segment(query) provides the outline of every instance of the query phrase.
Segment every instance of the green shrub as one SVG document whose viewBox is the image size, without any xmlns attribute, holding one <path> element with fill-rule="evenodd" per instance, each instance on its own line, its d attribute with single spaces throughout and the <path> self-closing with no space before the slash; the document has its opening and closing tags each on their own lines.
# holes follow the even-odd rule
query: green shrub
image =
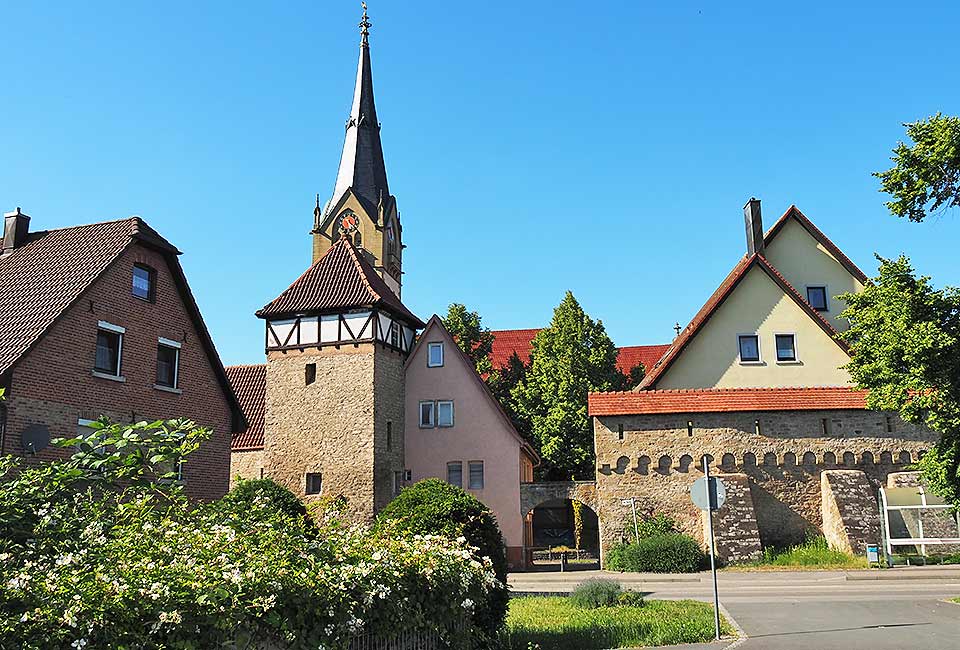
<svg viewBox="0 0 960 650">
<path fill-rule="evenodd" d="M 322 648 L 346 650 L 358 634 L 386 637 L 417 628 L 437 630 L 457 650 L 474 650 L 473 640 L 484 635 L 471 621 L 475 604 L 489 601 L 491 585 L 498 584 L 489 563 L 477 562 L 458 542 L 435 536 L 384 538 L 337 520 L 335 513 L 317 512 L 316 519 L 287 514 L 265 499 L 252 497 L 246 506 L 190 502 L 179 485 L 157 480 L 171 463 L 187 457 L 210 434 L 187 420 L 119 425 L 99 422 L 92 432 L 60 444 L 74 448 L 71 458 L 33 465 L 9 456 L 0 456 L 0 649 L 53 650 L 116 648 Z M 277 497 L 282 491 L 263 487 Z"/>
<path fill-rule="evenodd" d="M 485 631 L 491 640 L 504 625 L 509 596 L 506 584 L 507 565 L 505 544 L 495 517 L 488 507 L 471 495 L 459 488 L 439 479 L 427 479 L 405 489 L 380 512 L 375 523 L 375 533 L 388 537 L 399 534 L 440 535 L 453 539 L 464 538 L 465 543 L 478 549 L 478 556 L 489 558 L 496 576 L 501 584 L 492 590 L 486 602 L 477 604 L 473 614 L 474 625 Z"/>
<path fill-rule="evenodd" d="M 631 591 L 626 591 L 621 593 L 618 599 L 618 606 L 642 607 L 646 604 L 643 595 L 637 592 Z"/>
<path fill-rule="evenodd" d="M 830 548 L 826 539 L 822 536 L 808 538 L 804 543 L 784 549 L 769 547 L 763 548 L 763 558 L 758 564 L 776 566 L 866 568 L 867 564 L 865 558 L 857 557 L 843 551 Z"/>
<path fill-rule="evenodd" d="M 582 609 L 594 609 L 600 607 L 609 607 L 617 604 L 621 595 L 621 587 L 618 581 L 608 579 L 599 578 L 588 580 L 578 585 L 570 595 L 571 602 L 576 606 Z"/>
<path fill-rule="evenodd" d="M 670 573 L 687 573 L 699 571 L 704 565 L 706 557 L 698 542 L 690 536 L 679 533 L 670 533 L 641 539 L 639 543 L 617 545 L 611 548 L 606 555 L 606 569 L 618 571 Z"/>
<path fill-rule="evenodd" d="M 676 523 L 674 519 L 664 514 L 656 514 L 639 519 L 637 527 L 639 532 L 639 538 L 643 539 L 677 532 Z"/>
<path fill-rule="evenodd" d="M 307 516 L 306 506 L 293 492 L 269 479 L 259 479 L 249 480 L 239 479 L 235 487 L 220 501 L 226 506 L 235 508 L 244 509 L 252 507 L 256 504 L 273 508 L 278 512 L 293 516 Z"/>
</svg>

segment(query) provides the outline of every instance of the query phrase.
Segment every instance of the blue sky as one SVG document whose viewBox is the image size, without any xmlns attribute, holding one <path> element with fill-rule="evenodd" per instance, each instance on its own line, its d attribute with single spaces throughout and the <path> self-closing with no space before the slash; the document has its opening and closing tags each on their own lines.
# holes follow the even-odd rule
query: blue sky
<svg viewBox="0 0 960 650">
<path fill-rule="evenodd" d="M 960 113 L 955 64 L 960 58 L 960 3 L 950 0 L 905 5 L 901 2 L 787 3 L 371 2 L 373 69 L 391 190 L 398 198 L 404 229 L 404 301 L 424 319 L 454 301 L 466 303 L 493 329 L 543 326 L 568 288 L 592 315 L 603 320 L 617 345 L 668 343 L 675 320 L 685 324 L 745 250 L 741 207 L 752 194 L 761 198 L 768 226 L 794 202 L 870 275 L 877 269 L 872 255 L 905 253 L 939 284 L 959 284 L 960 215 L 955 212 L 918 226 L 888 216 L 871 171 L 887 168 L 890 148 L 904 135 L 900 124 L 938 112 Z M 37 230 L 139 214 L 185 252 L 182 262 L 225 364 L 262 361 L 262 323 L 252 315 L 308 267 L 314 194 L 327 198 L 333 186 L 356 67 L 359 3 L 337 1 L 265 3 L 166 2 L 28 3 L 0 0 L 6 43 L 0 62 L 0 209 L 22 206 Z"/>
</svg>

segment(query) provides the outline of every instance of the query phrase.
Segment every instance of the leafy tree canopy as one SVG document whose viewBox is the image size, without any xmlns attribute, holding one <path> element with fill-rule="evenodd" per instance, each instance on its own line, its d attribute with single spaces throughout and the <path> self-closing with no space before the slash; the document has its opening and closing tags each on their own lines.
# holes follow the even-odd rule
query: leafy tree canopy
<svg viewBox="0 0 960 650">
<path fill-rule="evenodd" d="M 442 320 L 444 326 L 453 337 L 460 349 L 469 356 L 482 376 L 489 375 L 493 370 L 489 357 L 491 352 L 494 337 L 488 328 L 483 327 L 480 315 L 475 311 L 468 311 L 464 304 L 453 303 L 448 306 L 448 313 Z"/>
<path fill-rule="evenodd" d="M 932 211 L 960 206 L 960 117 L 943 116 L 939 113 L 927 119 L 905 124 L 908 136 L 913 142 L 912 147 L 900 142 L 893 151 L 894 166 L 886 171 L 873 173 L 881 180 L 881 190 L 894 198 L 885 204 L 894 215 L 918 222 L 923 221 Z"/>
<path fill-rule="evenodd" d="M 857 385 L 869 391 L 868 406 L 873 409 L 896 412 L 906 421 L 931 428 L 941 434 L 938 444 L 924 456 L 920 463 L 925 482 L 952 503 L 960 505 L 960 290 L 954 288 L 934 289 L 928 277 L 918 277 L 907 258 L 902 256 L 896 260 L 879 259 L 881 263 L 878 277 L 868 283 L 863 292 L 841 296 L 849 305 L 842 315 L 851 322 L 851 327 L 842 336 L 851 346 L 852 358 L 847 367 Z"/>
<path fill-rule="evenodd" d="M 592 476 L 595 457 L 592 430 L 587 413 L 587 396 L 589 392 L 617 390 L 625 387 L 626 379 L 616 366 L 618 352 L 600 321 L 594 321 L 586 313 L 569 290 L 554 312 L 550 326 L 541 330 L 533 340 L 530 366 L 524 378 L 511 393 L 522 416 L 530 422 L 532 436 L 539 448 L 546 477 L 556 479 L 565 479 L 574 476 Z"/>
</svg>

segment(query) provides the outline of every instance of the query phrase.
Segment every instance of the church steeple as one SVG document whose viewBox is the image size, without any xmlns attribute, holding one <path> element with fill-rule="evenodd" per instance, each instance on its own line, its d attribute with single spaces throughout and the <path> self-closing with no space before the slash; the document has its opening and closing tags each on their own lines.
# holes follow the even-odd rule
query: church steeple
<svg viewBox="0 0 960 650">
<path fill-rule="evenodd" d="M 349 117 L 346 123 L 346 131 L 339 169 L 331 202 L 331 208 L 350 187 L 374 209 L 390 195 L 389 191 L 380 135 L 380 127 L 375 106 L 369 40 L 369 30 L 370 26 L 365 3 L 363 3 L 363 15 L 359 25 L 361 34 L 360 51 L 353 100 Z"/>
<path fill-rule="evenodd" d="M 366 4 L 362 2 L 363 12 L 360 24 L 360 51 L 351 110 L 347 121 L 343 150 L 332 196 L 323 209 L 315 208 L 313 235 L 313 260 L 318 260 L 341 236 L 345 230 L 350 232 L 355 246 L 361 249 L 395 294 L 400 295 L 402 245 L 399 240 L 401 232 L 395 197 L 389 191 L 380 135 L 380 127 L 375 106 L 369 40 L 370 22 L 368 18 Z"/>
</svg>

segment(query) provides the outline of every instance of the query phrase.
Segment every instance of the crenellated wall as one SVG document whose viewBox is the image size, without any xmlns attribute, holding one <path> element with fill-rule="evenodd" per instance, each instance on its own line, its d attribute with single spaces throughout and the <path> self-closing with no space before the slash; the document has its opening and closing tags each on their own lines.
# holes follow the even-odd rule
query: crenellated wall
<svg viewBox="0 0 960 650">
<path fill-rule="evenodd" d="M 702 540 L 703 531 L 699 511 L 690 503 L 689 486 L 702 475 L 701 460 L 704 453 L 712 457 L 712 466 L 717 473 L 745 475 L 756 518 L 757 531 L 763 546 L 779 546 L 802 542 L 809 533 L 822 531 L 821 473 L 826 470 L 853 469 L 862 471 L 875 492 L 892 472 L 901 472 L 935 442 L 936 434 L 906 423 L 894 415 L 862 410 L 823 410 L 603 416 L 594 418 L 595 445 L 597 454 L 597 497 L 603 547 L 629 537 L 629 505 L 622 505 L 622 500 L 637 497 L 639 508 L 674 515 L 684 530 Z"/>
</svg>

